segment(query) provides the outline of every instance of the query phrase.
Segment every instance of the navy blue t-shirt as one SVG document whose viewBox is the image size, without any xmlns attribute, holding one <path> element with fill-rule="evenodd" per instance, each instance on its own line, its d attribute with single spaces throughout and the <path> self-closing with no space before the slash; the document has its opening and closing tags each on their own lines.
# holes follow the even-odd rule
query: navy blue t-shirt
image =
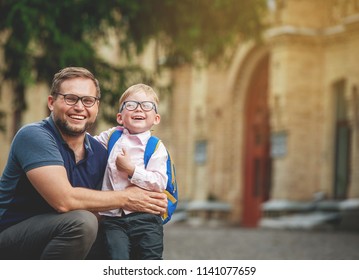
<svg viewBox="0 0 359 280">
<path fill-rule="evenodd" d="M 85 147 L 86 153 L 84 159 L 76 163 L 74 153 L 63 140 L 51 117 L 40 122 L 27 125 L 20 129 L 13 139 L 10 150 L 8 160 L 3 173 L 0 179 L 0 231 L 32 216 L 39 214 L 55 211 L 38 193 L 29 181 L 26 175 L 28 171 L 41 166 L 58 165 L 65 166 L 69 181 L 73 187 L 83 187 L 100 190 L 102 185 L 103 176 L 107 162 L 107 152 L 105 148 L 91 136 L 87 134 L 85 138 Z"/>
</svg>

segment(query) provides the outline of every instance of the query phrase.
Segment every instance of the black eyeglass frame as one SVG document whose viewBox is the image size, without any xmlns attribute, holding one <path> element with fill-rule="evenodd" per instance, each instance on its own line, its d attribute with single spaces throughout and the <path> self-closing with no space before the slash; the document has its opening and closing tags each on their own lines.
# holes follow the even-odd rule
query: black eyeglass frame
<svg viewBox="0 0 359 280">
<path fill-rule="evenodd" d="M 119 111 L 121 113 L 125 107 L 128 111 L 133 111 L 137 109 L 140 104 L 141 109 L 146 112 L 150 112 L 153 109 L 157 114 L 157 107 L 155 103 L 151 101 L 141 101 L 143 102 L 128 100 L 130 101 L 124 101 Z M 128 109 L 126 106 L 127 103 L 135 103 L 137 104 L 135 108 L 133 109 Z M 152 105 L 151 109 L 148 110 L 143 107 L 143 103 L 148 103 L 152 104 Z"/>
<path fill-rule="evenodd" d="M 99 97 L 89 96 L 84 96 L 80 97 L 74 94 L 69 93 L 69 94 L 56 93 L 56 95 L 60 95 L 64 97 L 64 100 L 67 105 L 72 106 L 73 106 L 77 104 L 80 99 L 81 101 L 81 102 L 86 108 L 90 108 L 94 106 L 97 100 L 98 102 L 100 99 Z M 93 101 L 92 105 L 86 105 L 83 100 L 83 99 L 87 98 L 93 100 Z M 72 103 L 71 101 L 69 104 L 69 100 L 67 98 L 68 96 L 72 96 L 72 97 L 76 98 L 76 102 Z"/>
</svg>

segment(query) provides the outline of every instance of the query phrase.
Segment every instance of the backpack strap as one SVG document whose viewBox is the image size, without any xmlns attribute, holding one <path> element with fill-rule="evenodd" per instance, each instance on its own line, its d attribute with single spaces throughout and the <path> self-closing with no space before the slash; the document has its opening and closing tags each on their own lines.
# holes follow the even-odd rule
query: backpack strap
<svg viewBox="0 0 359 280">
<path fill-rule="evenodd" d="M 152 155 L 157 149 L 160 143 L 160 139 L 155 136 L 151 136 L 148 141 L 145 149 L 144 156 L 144 160 L 145 168 L 146 168 L 149 161 Z"/>
<path fill-rule="evenodd" d="M 121 136 L 123 132 L 122 130 L 116 128 L 110 135 L 109 137 L 107 146 L 108 154 L 109 155 L 113 147 L 116 142 Z"/>
</svg>

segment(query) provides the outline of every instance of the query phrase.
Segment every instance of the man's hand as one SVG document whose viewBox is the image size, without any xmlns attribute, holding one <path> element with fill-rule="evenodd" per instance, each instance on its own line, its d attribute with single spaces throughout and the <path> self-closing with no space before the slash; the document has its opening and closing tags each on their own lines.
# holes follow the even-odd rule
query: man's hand
<svg viewBox="0 0 359 280">
<path fill-rule="evenodd" d="M 130 176 L 132 177 L 135 170 L 135 166 L 132 164 L 130 155 L 129 155 L 125 149 L 122 149 L 120 153 L 118 155 L 116 159 L 116 166 L 119 171 L 121 171 L 125 172 Z"/>
<path fill-rule="evenodd" d="M 164 193 L 148 191 L 135 186 L 130 186 L 125 189 L 126 195 L 128 199 L 126 204 L 123 208 L 131 211 L 138 212 L 145 212 L 155 214 L 162 214 L 166 212 L 167 208 L 167 197 Z"/>
</svg>

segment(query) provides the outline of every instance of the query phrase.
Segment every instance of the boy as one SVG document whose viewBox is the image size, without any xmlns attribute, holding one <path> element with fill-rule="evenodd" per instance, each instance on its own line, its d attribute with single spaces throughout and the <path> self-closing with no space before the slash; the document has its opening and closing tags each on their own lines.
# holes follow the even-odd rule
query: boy
<svg viewBox="0 0 359 280">
<path fill-rule="evenodd" d="M 144 166 L 144 153 L 148 139 L 151 137 L 151 127 L 160 123 L 160 116 L 157 110 L 159 100 L 157 95 L 151 87 L 144 84 L 137 84 L 127 89 L 119 100 L 120 108 L 117 118 L 119 126 L 106 131 L 95 137 L 99 141 L 106 147 L 111 134 L 116 129 L 122 130 L 122 135 L 115 144 L 110 153 L 104 177 L 103 190 L 122 190 L 132 184 L 134 184 L 146 190 L 164 192 L 167 183 L 166 164 L 168 154 L 165 147 L 161 142 L 149 161 L 146 170 Z M 106 249 L 111 259 L 162 259 L 163 245 L 163 228 L 161 216 L 152 214 L 131 212 L 126 209 L 117 209 L 99 213 L 102 217 L 100 226 L 102 227 Z"/>
</svg>

